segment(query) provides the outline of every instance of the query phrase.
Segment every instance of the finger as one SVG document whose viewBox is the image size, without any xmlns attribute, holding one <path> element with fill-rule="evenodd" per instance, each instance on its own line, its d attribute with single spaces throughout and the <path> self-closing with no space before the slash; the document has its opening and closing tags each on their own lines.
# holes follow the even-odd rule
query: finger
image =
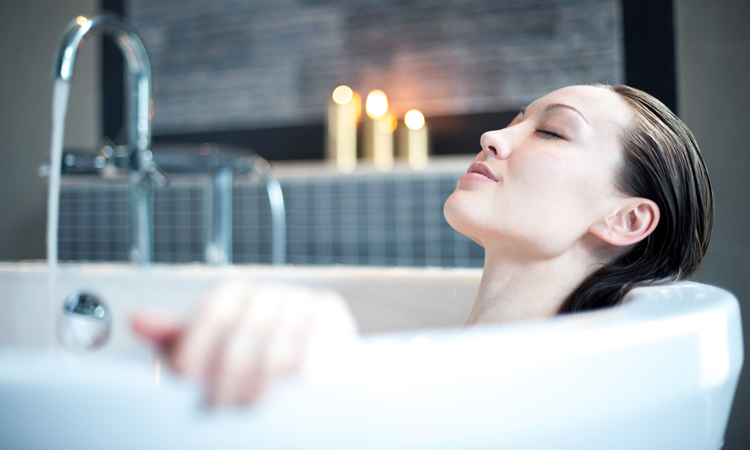
<svg viewBox="0 0 750 450">
<path fill-rule="evenodd" d="M 135 312 L 131 318 L 131 326 L 137 334 L 160 345 L 164 345 L 172 341 L 183 332 L 185 325 L 184 320 L 173 313 L 167 311 L 153 310 L 141 310 Z"/>
<path fill-rule="evenodd" d="M 218 355 L 227 337 L 241 320 L 246 301 L 245 286 L 238 282 L 224 282 L 216 288 L 209 294 L 186 331 L 178 341 L 173 355 L 172 362 L 176 370 L 190 377 L 201 380 L 205 379 L 212 370 Z"/>
<path fill-rule="evenodd" d="M 299 370 L 303 362 L 308 337 L 312 326 L 314 311 L 314 301 L 313 294 L 305 289 L 285 302 L 284 309 L 278 324 L 270 338 L 264 366 L 262 385 L 266 386 L 278 379 Z"/>
<path fill-rule="evenodd" d="M 288 295 L 288 288 L 268 286 L 256 290 L 248 307 L 244 312 L 242 320 L 229 338 L 217 366 L 210 397 L 211 403 L 217 406 L 226 406 L 244 404 L 253 401 L 261 393 L 263 363 L 269 338 L 282 310 L 284 296 Z"/>
</svg>

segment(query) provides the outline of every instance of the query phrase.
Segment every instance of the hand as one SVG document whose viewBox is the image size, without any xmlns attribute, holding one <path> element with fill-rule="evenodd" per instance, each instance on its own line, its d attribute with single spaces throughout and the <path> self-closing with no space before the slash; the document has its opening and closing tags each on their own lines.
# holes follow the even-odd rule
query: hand
<svg viewBox="0 0 750 450">
<path fill-rule="evenodd" d="M 251 403 L 275 380 L 299 370 L 314 347 L 331 346 L 354 341 L 356 337 L 356 324 L 343 298 L 336 292 L 302 287 L 270 284 L 260 285 L 234 281 L 221 283 L 205 299 L 190 322 L 162 313 L 141 311 L 132 317 L 132 326 L 137 333 L 161 346 L 169 363 L 176 371 L 206 384 L 210 403 L 217 406 L 229 406 Z"/>
</svg>

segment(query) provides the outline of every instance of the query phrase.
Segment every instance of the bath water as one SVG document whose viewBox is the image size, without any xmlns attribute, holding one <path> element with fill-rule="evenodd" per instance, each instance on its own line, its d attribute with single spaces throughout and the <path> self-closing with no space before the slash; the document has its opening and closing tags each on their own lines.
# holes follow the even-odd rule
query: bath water
<svg viewBox="0 0 750 450">
<path fill-rule="evenodd" d="M 61 307 L 55 296 L 55 292 L 57 277 L 58 239 L 59 205 L 60 179 L 66 114 L 70 88 L 70 83 L 61 79 L 56 79 L 53 90 L 52 109 L 52 129 L 50 150 L 49 169 L 46 238 L 46 252 L 48 268 L 48 295 L 49 327 L 48 344 L 52 347 L 55 337 L 55 312 Z"/>
</svg>

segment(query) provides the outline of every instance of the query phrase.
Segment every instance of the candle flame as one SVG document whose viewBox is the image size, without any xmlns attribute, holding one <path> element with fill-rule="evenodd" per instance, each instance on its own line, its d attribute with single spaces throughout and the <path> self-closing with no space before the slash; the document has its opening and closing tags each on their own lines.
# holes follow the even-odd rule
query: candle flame
<svg viewBox="0 0 750 450">
<path fill-rule="evenodd" d="M 352 89 L 345 85 L 341 85 L 336 88 L 333 92 L 332 99 L 338 104 L 343 105 L 349 103 L 353 97 L 353 93 Z"/>
<path fill-rule="evenodd" d="M 367 95 L 365 110 L 370 118 L 377 119 L 385 115 L 388 109 L 388 103 L 387 98 L 384 92 L 379 90 L 373 90 Z"/>
<path fill-rule="evenodd" d="M 416 110 L 411 110 L 406 113 L 404 120 L 406 125 L 409 129 L 416 130 L 421 129 L 425 123 L 425 119 L 423 115 L 420 111 Z"/>
<path fill-rule="evenodd" d="M 87 18 L 83 16 L 78 16 L 76 19 L 76 23 L 80 26 L 84 25 L 87 21 Z"/>
</svg>

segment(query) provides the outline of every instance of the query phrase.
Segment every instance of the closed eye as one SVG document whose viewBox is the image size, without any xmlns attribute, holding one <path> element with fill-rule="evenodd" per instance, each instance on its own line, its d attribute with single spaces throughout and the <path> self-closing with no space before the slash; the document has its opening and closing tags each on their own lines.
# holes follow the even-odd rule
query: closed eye
<svg viewBox="0 0 750 450">
<path fill-rule="evenodd" d="M 557 133 L 549 130 L 543 129 L 537 129 L 536 132 L 548 138 L 565 139 L 564 137 Z"/>
</svg>

